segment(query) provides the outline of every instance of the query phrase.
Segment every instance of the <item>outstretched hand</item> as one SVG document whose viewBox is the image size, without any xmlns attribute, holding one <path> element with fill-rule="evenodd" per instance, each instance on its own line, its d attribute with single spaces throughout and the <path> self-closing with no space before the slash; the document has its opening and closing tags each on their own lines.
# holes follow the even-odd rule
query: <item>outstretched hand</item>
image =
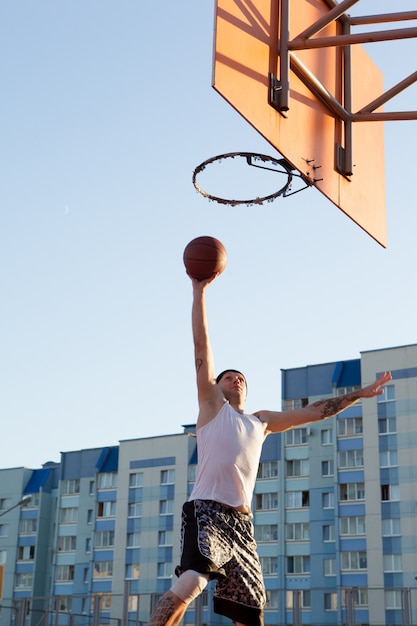
<svg viewBox="0 0 417 626">
<path fill-rule="evenodd" d="M 216 273 L 207 279 L 199 280 L 193 277 L 187 272 L 186 272 L 190 279 L 191 279 L 194 291 L 195 290 L 199 290 L 203 291 L 208 285 L 216 279 L 219 274 L 220 273 Z"/>
<path fill-rule="evenodd" d="M 374 383 L 361 389 L 361 397 L 368 398 L 384 394 L 383 386 L 389 382 L 392 378 L 391 372 L 385 372 L 376 379 Z"/>
</svg>

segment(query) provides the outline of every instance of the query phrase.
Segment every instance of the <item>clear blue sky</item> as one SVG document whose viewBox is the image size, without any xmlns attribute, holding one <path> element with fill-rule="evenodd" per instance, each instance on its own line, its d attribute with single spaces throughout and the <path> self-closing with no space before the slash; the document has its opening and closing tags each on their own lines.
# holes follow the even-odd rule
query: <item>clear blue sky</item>
<svg viewBox="0 0 417 626">
<path fill-rule="evenodd" d="M 39 467 L 64 451 L 118 444 L 118 440 L 180 432 L 182 424 L 195 422 L 197 409 L 190 321 L 191 289 L 182 264 L 182 250 L 190 239 L 206 233 L 222 240 L 229 253 L 228 267 L 207 292 L 210 327 L 217 370 L 232 367 L 244 370 L 249 382 L 248 411 L 280 407 L 280 370 L 315 363 L 359 357 L 360 351 L 416 343 L 417 213 L 415 191 L 417 122 L 392 122 L 385 125 L 388 249 L 384 250 L 314 189 L 263 206 L 233 208 L 209 202 L 195 191 L 190 180 L 195 166 L 213 155 L 240 150 L 277 154 L 211 87 L 213 0 L 149 2 L 138 0 L 5 1 L 0 8 L 0 196 L 1 314 L 0 467 Z M 417 40 L 377 45 L 368 50 L 385 75 L 387 88 L 416 69 Z M 391 108 L 416 109 L 416 90 L 414 86 L 395 100 Z M 355 13 L 381 12 L 381 3 L 361 0 Z M 395 3 L 395 10 L 415 9 L 411 1 Z M 240 181 L 233 180 L 229 191 L 237 197 Z"/>
</svg>

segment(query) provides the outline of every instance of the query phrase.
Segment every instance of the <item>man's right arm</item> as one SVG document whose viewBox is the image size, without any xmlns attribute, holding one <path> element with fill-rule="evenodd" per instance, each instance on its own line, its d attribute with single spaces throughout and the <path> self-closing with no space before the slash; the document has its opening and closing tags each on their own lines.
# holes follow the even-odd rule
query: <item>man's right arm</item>
<svg viewBox="0 0 417 626">
<path fill-rule="evenodd" d="M 199 414 L 197 427 L 203 426 L 216 416 L 225 400 L 215 381 L 215 374 L 214 361 L 208 333 L 208 326 L 205 293 L 207 287 L 214 278 L 203 281 L 198 281 L 192 278 L 193 292 L 192 319 L 192 325 L 198 396 L 199 408 Z"/>
</svg>

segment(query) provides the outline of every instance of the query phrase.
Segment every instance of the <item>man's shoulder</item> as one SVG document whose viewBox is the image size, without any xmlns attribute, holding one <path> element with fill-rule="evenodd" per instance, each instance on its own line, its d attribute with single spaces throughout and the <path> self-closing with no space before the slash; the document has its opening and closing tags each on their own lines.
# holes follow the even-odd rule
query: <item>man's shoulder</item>
<svg viewBox="0 0 417 626">
<path fill-rule="evenodd" d="M 221 413 L 219 412 L 226 410 L 225 407 L 230 406 L 226 399 L 219 400 L 217 402 L 209 403 L 211 402 L 204 403 L 200 403 L 199 409 L 199 413 L 197 421 L 197 430 L 210 423 Z"/>
</svg>

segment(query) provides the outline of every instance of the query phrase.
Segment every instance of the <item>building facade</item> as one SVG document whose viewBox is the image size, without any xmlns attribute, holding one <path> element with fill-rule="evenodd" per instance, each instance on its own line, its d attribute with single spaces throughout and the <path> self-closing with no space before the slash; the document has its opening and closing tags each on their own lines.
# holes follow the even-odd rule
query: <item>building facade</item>
<svg viewBox="0 0 417 626">
<path fill-rule="evenodd" d="M 409 625 L 417 623 L 417 457 L 414 452 L 417 439 L 417 344 L 364 352 L 357 359 L 282 370 L 282 409 L 298 408 L 323 397 L 334 397 L 373 381 L 380 371 L 391 370 L 393 378 L 382 396 L 356 404 L 336 417 L 268 437 L 264 445 L 253 500 L 254 528 L 267 591 L 266 624 L 332 624 Z M 179 556 L 181 508 L 193 488 L 197 459 L 194 424 L 179 434 L 122 441 L 117 446 L 62 453 L 60 463 L 47 463 L 40 469 L 13 468 L 0 470 L 0 567 L 1 593 L 0 626 L 47 624 L 140 624 L 148 622 L 149 614 L 159 597 L 171 586 Z M 211 599 L 213 586 L 188 610 L 183 624 L 225 625 L 229 621 L 213 613 Z M 33 497 L 21 506 L 14 506 L 25 494 Z"/>
</svg>

